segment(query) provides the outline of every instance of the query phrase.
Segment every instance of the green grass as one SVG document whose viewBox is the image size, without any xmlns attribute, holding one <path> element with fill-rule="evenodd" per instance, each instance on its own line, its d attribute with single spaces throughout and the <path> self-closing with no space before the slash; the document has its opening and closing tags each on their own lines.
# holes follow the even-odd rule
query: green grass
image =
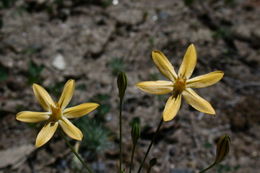
<svg viewBox="0 0 260 173">
<path fill-rule="evenodd" d="M 216 170 L 217 168 L 217 173 L 232 173 L 237 171 L 240 167 L 240 165 L 235 166 L 231 166 L 227 164 L 219 164 L 218 166 L 217 164 Z"/>
<path fill-rule="evenodd" d="M 60 97 L 63 90 L 63 88 L 66 82 L 57 82 L 59 83 L 55 83 L 49 87 L 47 87 L 47 89 L 51 95 L 53 95 L 57 98 L 59 98 Z"/>
<path fill-rule="evenodd" d="M 84 136 L 84 137 L 81 144 L 81 148 L 86 150 L 89 151 L 91 157 L 95 158 L 98 153 L 103 151 L 108 148 L 109 148 L 110 144 L 111 144 L 109 139 L 111 135 L 110 131 L 102 125 L 103 124 L 99 122 L 95 119 L 90 119 L 90 118 L 86 116 L 82 118 L 81 118 L 76 121 L 75 120 L 75 125 L 81 129 Z"/>
<path fill-rule="evenodd" d="M 95 116 L 96 120 L 100 122 L 105 122 L 105 117 L 108 112 L 109 114 L 109 112 L 111 108 L 110 100 L 110 96 L 106 94 L 98 94 L 94 96 L 91 100 L 91 102 L 99 103 L 100 105 L 97 110 L 97 112 Z"/>
<path fill-rule="evenodd" d="M 204 142 L 204 146 L 203 144 L 204 148 L 209 149 L 213 147 L 213 145 L 211 143 L 207 142 L 205 144 Z"/>
<path fill-rule="evenodd" d="M 0 82 L 3 81 L 7 80 L 8 76 L 8 70 L 5 68 L 1 66 L 0 67 Z"/>
<path fill-rule="evenodd" d="M 0 9 L 9 8 L 13 6 L 17 0 L 1 0 L 0 3 Z"/>
<path fill-rule="evenodd" d="M 41 77 L 40 75 L 42 71 L 44 68 L 44 66 L 42 65 L 38 65 L 31 61 L 28 66 L 28 78 L 27 83 L 31 85 L 31 84 L 36 83 L 41 83 Z"/>
<path fill-rule="evenodd" d="M 122 58 L 113 58 L 109 61 L 108 65 L 112 71 L 112 74 L 115 76 L 117 76 L 120 71 L 125 71 L 125 66 L 124 62 Z"/>
</svg>

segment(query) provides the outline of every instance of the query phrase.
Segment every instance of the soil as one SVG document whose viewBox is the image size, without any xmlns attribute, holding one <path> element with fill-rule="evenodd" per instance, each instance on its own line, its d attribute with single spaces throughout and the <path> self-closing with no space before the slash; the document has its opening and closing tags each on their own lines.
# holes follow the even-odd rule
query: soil
<svg viewBox="0 0 260 173">
<path fill-rule="evenodd" d="M 96 172 L 105 173 L 116 172 L 118 168 L 118 94 L 115 74 L 120 70 L 124 70 L 128 78 L 128 86 L 124 102 L 123 115 L 124 168 L 130 165 L 131 139 L 129 122 L 135 117 L 140 117 L 142 132 L 136 151 L 134 173 L 138 167 L 160 120 L 164 105 L 168 96 L 156 96 L 141 92 L 134 86 L 137 82 L 146 80 L 165 79 L 154 65 L 151 58 L 151 51 L 156 49 L 164 52 L 177 70 L 186 49 L 191 42 L 196 46 L 198 57 L 198 63 L 193 75 L 196 76 L 216 70 L 222 70 L 225 74 L 223 79 L 215 85 L 208 88 L 195 90 L 202 96 L 211 102 L 216 111 L 216 116 L 200 113 L 184 103 L 177 116 L 174 120 L 163 124 L 158 138 L 147 160 L 157 157 L 157 164 L 153 167 L 151 172 L 156 173 L 162 172 L 171 173 L 197 172 L 207 166 L 214 161 L 215 151 L 215 143 L 221 135 L 228 134 L 231 139 L 230 153 L 221 164 L 208 172 L 255 173 L 260 169 L 260 115 L 259 103 L 260 80 L 260 4 L 258 0 L 224 0 L 220 1 L 210 0 L 206 1 L 198 0 L 132 0 L 106 1 L 76 0 L 78 1 L 66 0 L 60 4 L 50 0 L 18 0 L 6 8 L 1 8 L 0 15 L 1 20 L 0 39 L 0 142 L 0 173 L 54 173 L 75 172 L 72 166 L 73 158 L 63 140 L 56 134 L 52 140 L 42 148 L 37 149 L 33 146 L 36 135 L 41 125 L 30 125 L 16 121 L 15 116 L 20 110 L 42 111 L 34 96 L 31 87 L 32 83 L 38 83 L 47 88 L 54 97 L 58 96 L 63 85 L 68 79 L 75 79 L 77 87 L 72 100 L 72 105 L 90 101 L 98 95 L 108 95 L 106 102 L 109 106 L 109 111 L 105 114 L 103 124 L 114 134 L 109 139 L 111 146 L 99 152 L 97 157 L 91 159 L 82 154 Z M 97 111 L 89 115 L 93 120 L 99 115 Z"/>
</svg>

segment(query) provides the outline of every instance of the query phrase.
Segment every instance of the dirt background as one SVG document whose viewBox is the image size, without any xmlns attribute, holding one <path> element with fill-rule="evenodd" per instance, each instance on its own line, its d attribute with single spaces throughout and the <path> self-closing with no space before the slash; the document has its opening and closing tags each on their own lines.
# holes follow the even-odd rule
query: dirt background
<svg viewBox="0 0 260 173">
<path fill-rule="evenodd" d="M 105 146 L 93 144 L 101 147 L 93 157 L 87 147 L 81 150 L 82 155 L 96 172 L 105 173 L 116 172 L 118 165 L 118 101 L 116 83 L 116 73 L 120 70 L 124 70 L 128 77 L 128 86 L 124 104 L 123 118 L 124 128 L 124 167 L 129 167 L 131 146 L 130 129 L 129 122 L 135 117 L 139 117 L 142 128 L 142 136 L 138 143 L 135 161 L 135 170 L 137 169 L 152 136 L 160 119 L 167 96 L 156 96 L 143 93 L 134 86 L 138 81 L 164 79 L 154 65 L 151 59 L 151 50 L 158 49 L 165 53 L 172 63 L 178 69 L 186 49 L 190 43 L 194 43 L 198 53 L 198 62 L 193 76 L 207 73 L 216 70 L 223 70 L 225 75 L 222 81 L 211 87 L 197 90 L 199 94 L 211 102 L 216 111 L 216 116 L 212 116 L 201 113 L 193 109 L 184 103 L 175 120 L 163 124 L 160 135 L 148 158 L 157 157 L 157 163 L 152 169 L 152 173 L 194 173 L 210 164 L 214 160 L 215 142 L 223 133 L 231 136 L 231 148 L 230 153 L 225 162 L 208 172 L 231 173 L 256 173 L 260 168 L 259 155 L 260 143 L 260 111 L 259 107 L 260 73 L 260 4 L 258 0 L 131 0 L 108 1 L 102 0 L 66 0 L 62 1 L 40 0 L 12 0 L 5 4 L 3 0 L 0 13 L 1 23 L 0 40 L 0 173 L 51 173 L 78 172 L 76 167 L 80 165 L 72 156 L 61 138 L 56 134 L 52 140 L 42 148 L 37 149 L 33 146 L 36 135 L 41 125 L 29 125 L 15 120 L 16 113 L 22 110 L 42 111 L 35 99 L 30 85 L 35 82 L 41 84 L 57 99 L 64 83 L 69 79 L 75 79 L 77 87 L 71 104 L 73 105 L 94 100 L 105 106 L 89 115 L 91 121 L 98 118 L 101 125 L 111 133 L 104 135 L 104 141 L 110 144 Z"/>
</svg>

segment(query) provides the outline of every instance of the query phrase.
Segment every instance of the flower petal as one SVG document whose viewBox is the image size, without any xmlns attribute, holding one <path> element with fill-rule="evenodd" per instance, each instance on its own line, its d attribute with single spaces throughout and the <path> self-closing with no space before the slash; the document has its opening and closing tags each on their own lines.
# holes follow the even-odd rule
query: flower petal
<svg viewBox="0 0 260 173">
<path fill-rule="evenodd" d="M 210 103 L 198 95 L 195 91 L 190 88 L 183 90 L 183 95 L 186 101 L 194 108 L 201 112 L 203 112 L 209 114 L 215 114 L 215 110 L 213 108 Z"/>
<path fill-rule="evenodd" d="M 181 95 L 177 95 L 176 97 L 171 96 L 167 101 L 166 105 L 163 112 L 163 120 L 165 121 L 169 121 L 173 119 L 177 114 L 178 110 L 179 111 L 181 103 Z"/>
<path fill-rule="evenodd" d="M 61 96 L 58 102 L 62 110 L 67 106 L 71 99 L 73 95 L 75 87 L 75 82 L 74 80 L 71 80 L 67 81 L 65 85 Z"/>
<path fill-rule="evenodd" d="M 139 89 L 143 91 L 151 94 L 155 94 L 159 95 L 161 94 L 165 94 L 169 93 L 173 91 L 173 83 L 170 81 L 163 81 L 159 80 L 161 81 L 146 81 L 137 83 L 136 85 Z"/>
<path fill-rule="evenodd" d="M 44 88 L 37 84 L 33 84 L 33 90 L 36 97 L 36 98 L 41 105 L 46 111 L 50 111 L 50 106 L 52 106 L 50 105 L 55 106 L 55 104 L 52 99 L 50 95 L 48 93 Z"/>
<path fill-rule="evenodd" d="M 85 115 L 92 111 L 93 111 L 100 105 L 96 103 L 82 103 L 84 104 L 80 104 L 80 105 L 68 108 L 67 108 L 64 110 L 63 115 L 67 118 L 77 118 Z"/>
<path fill-rule="evenodd" d="M 197 58 L 195 46 L 192 43 L 188 48 L 185 54 L 181 65 L 178 72 L 178 76 L 182 77 L 183 78 L 189 79 L 189 78 L 192 74 L 197 62 Z"/>
<path fill-rule="evenodd" d="M 35 146 L 38 147 L 40 147 L 46 143 L 51 139 L 55 132 L 58 126 L 58 123 L 56 122 L 50 122 L 46 124 L 45 125 L 38 134 L 36 140 Z"/>
<path fill-rule="evenodd" d="M 60 121 L 59 119 L 59 124 L 60 124 L 63 130 L 67 135 L 73 139 L 81 141 L 83 136 L 82 132 L 74 125 L 66 118 L 64 116 Z"/>
<path fill-rule="evenodd" d="M 25 111 L 21 111 L 23 112 L 19 112 L 16 116 L 16 119 L 23 122 L 34 123 L 44 121 L 48 119 L 49 119 L 49 117 L 50 113 L 46 112 L 37 112 Z"/>
<path fill-rule="evenodd" d="M 221 80 L 224 74 L 222 71 L 215 71 L 204 75 L 198 76 L 188 80 L 186 84 L 187 87 L 194 88 L 201 88 L 206 87 L 212 85 L 216 83 L 220 80 Z"/>
<path fill-rule="evenodd" d="M 152 51 L 152 57 L 154 62 L 161 73 L 167 78 L 172 81 L 176 81 L 175 80 L 177 77 L 177 75 L 172 65 L 167 58 L 162 52 L 155 50 L 157 51 Z"/>
</svg>

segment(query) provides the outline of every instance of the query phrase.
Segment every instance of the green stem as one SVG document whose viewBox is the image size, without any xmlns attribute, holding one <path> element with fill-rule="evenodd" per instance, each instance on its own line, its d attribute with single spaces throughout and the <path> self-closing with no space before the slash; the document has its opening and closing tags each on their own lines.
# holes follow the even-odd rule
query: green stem
<svg viewBox="0 0 260 173">
<path fill-rule="evenodd" d="M 136 146 L 136 142 L 135 144 L 134 142 L 131 155 L 131 161 L 130 166 L 129 173 L 131 173 L 133 162 L 134 154 Z"/>
<path fill-rule="evenodd" d="M 216 165 L 215 161 L 213 164 L 199 172 L 199 173 L 203 173 L 212 168 L 212 167 Z"/>
<path fill-rule="evenodd" d="M 122 167 L 122 113 L 123 99 L 122 101 L 123 97 L 122 99 L 120 97 L 120 101 L 119 110 L 120 108 L 119 113 L 119 131 L 120 145 L 120 158 L 119 169 L 119 173 L 121 173 Z"/>
<path fill-rule="evenodd" d="M 79 160 L 82 164 L 87 170 L 89 173 L 93 173 L 93 172 L 89 167 L 84 161 L 81 157 L 76 151 L 72 145 L 70 143 L 64 134 L 63 130 L 62 132 L 61 130 L 61 135 L 65 141 L 67 145 L 68 145 L 70 149 L 73 153 Z"/>
<path fill-rule="evenodd" d="M 145 154 L 145 156 L 138 170 L 138 173 L 140 173 L 146 159 L 146 158 L 148 155 L 153 144 L 155 140 L 158 135 L 160 128 L 163 122 L 163 119 L 161 119 L 159 124 L 158 125 L 157 129 L 153 137 L 147 150 Z"/>
<path fill-rule="evenodd" d="M 153 167 L 149 166 L 149 169 L 148 167 L 147 173 L 150 173 L 151 172 L 151 168 Z"/>
</svg>

